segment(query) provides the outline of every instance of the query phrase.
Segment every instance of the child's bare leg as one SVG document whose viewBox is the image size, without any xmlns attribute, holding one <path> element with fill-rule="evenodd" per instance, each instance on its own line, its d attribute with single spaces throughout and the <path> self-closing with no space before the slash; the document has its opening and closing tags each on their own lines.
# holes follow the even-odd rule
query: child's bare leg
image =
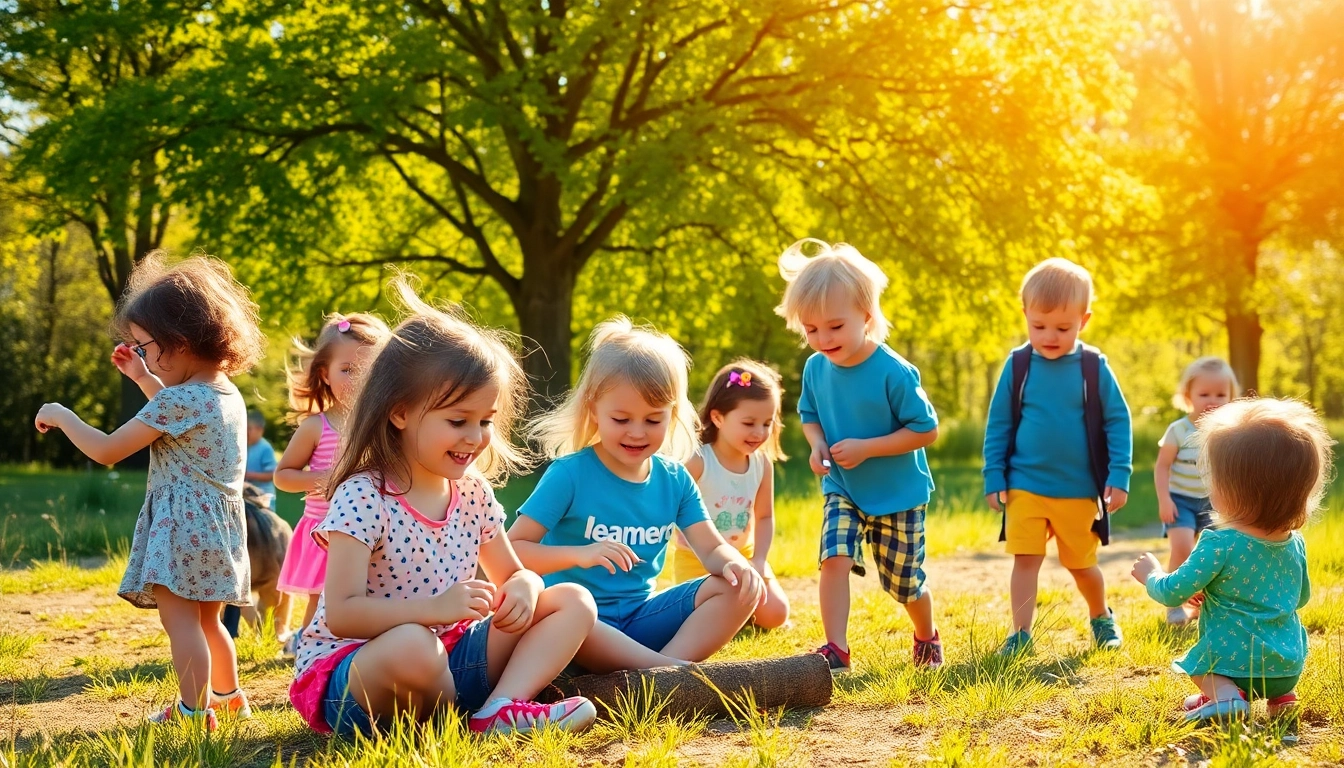
<svg viewBox="0 0 1344 768">
<path fill-rule="evenodd" d="M 601 673 L 631 669 L 648 669 L 671 666 L 684 666 L 688 661 L 671 657 L 650 649 L 634 640 L 619 630 L 599 620 L 573 658 L 581 666 L 592 673 Z"/>
<path fill-rule="evenodd" d="M 926 589 L 924 593 L 919 599 L 903 604 L 914 626 L 915 637 L 922 640 L 929 640 L 933 638 L 936 630 L 933 615 L 933 604 L 931 592 Z"/>
<path fill-rule="evenodd" d="M 418 719 L 426 719 L 435 707 L 455 701 L 455 690 L 446 652 L 440 639 L 427 628 L 416 624 L 404 624 L 393 628 L 368 642 L 357 651 L 350 667 L 349 682 L 351 692 L 370 718 L 390 716 L 399 711 L 412 711 Z"/>
<path fill-rule="evenodd" d="M 788 622 L 790 608 L 787 596 L 777 579 L 767 577 L 766 582 L 766 602 L 752 615 L 752 622 L 757 626 L 763 629 L 774 629 L 782 626 Z"/>
<path fill-rule="evenodd" d="M 820 608 L 823 626 L 827 642 L 835 644 L 843 650 L 848 651 L 847 626 L 850 609 L 850 590 L 849 575 L 854 563 L 852 558 L 841 556 L 834 556 L 823 561 L 820 568 L 819 586 Z"/>
<path fill-rule="evenodd" d="M 1205 695 L 1212 701 L 1222 701 L 1237 700 L 1242 697 L 1241 691 L 1229 678 L 1214 674 L 1192 675 L 1191 679 L 1201 691 Z"/>
<path fill-rule="evenodd" d="M 1013 619 L 1014 631 L 1025 631 L 1030 633 L 1034 618 L 1038 589 L 1039 572 L 1044 560 L 1044 555 L 1015 555 L 1010 584 L 1010 596 Z"/>
<path fill-rule="evenodd" d="M 153 592 L 158 605 L 158 612 L 162 624 L 169 637 L 173 666 L 178 678 L 181 699 L 189 708 L 203 709 L 208 701 L 208 689 L 211 673 L 211 655 L 210 646 L 202 629 L 200 606 L 198 602 L 179 597 L 163 585 L 153 585 Z"/>
<path fill-rule="evenodd" d="M 494 687 L 488 699 L 501 698 L 530 700 L 556 677 L 568 664 L 594 627 L 597 613 L 592 596 L 585 590 L 570 583 L 546 588 L 539 596 L 532 625 L 522 633 L 505 633 L 491 625 L 487 640 L 487 674 Z"/>
<path fill-rule="evenodd" d="M 1195 530 L 1186 528 L 1172 528 L 1167 531 L 1170 545 L 1170 552 L 1167 572 L 1173 572 L 1189 558 L 1195 542 Z"/>
<path fill-rule="evenodd" d="M 1089 568 L 1075 569 L 1069 569 L 1074 578 L 1078 588 L 1088 605 L 1090 618 L 1098 618 L 1109 615 L 1109 611 L 1106 603 L 1104 575 L 1098 566 L 1095 565 Z"/>
<path fill-rule="evenodd" d="M 738 590 L 720 576 L 708 576 L 701 584 L 695 595 L 695 608 L 673 637 L 661 651 L 665 655 L 691 661 L 702 661 L 727 644 L 749 619 L 755 607 L 753 604 L 743 605 L 740 599 Z"/>
<path fill-rule="evenodd" d="M 236 650 L 233 640 L 221 622 L 222 603 L 218 602 L 198 602 L 200 627 L 209 648 L 211 664 L 210 671 L 210 680 L 211 690 L 223 694 L 228 694 L 239 688 Z"/>
</svg>

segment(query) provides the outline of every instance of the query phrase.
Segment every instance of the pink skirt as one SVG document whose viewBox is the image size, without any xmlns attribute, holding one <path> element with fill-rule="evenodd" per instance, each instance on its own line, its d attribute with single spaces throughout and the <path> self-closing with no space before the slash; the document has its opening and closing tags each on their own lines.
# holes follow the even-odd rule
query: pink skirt
<svg viewBox="0 0 1344 768">
<path fill-rule="evenodd" d="M 324 587 L 327 552 L 313 540 L 312 533 L 316 526 L 325 518 L 304 514 L 294 530 L 294 534 L 280 573 L 277 586 L 279 591 L 294 594 L 320 594 Z"/>
</svg>

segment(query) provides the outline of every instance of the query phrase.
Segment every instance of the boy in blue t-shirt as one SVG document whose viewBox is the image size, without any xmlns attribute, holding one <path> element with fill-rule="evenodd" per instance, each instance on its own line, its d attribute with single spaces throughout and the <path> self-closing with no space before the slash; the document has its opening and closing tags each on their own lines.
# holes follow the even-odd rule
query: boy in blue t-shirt
<svg viewBox="0 0 1344 768">
<path fill-rule="evenodd" d="M 920 383 L 919 370 L 883 343 L 890 330 L 879 303 L 888 280 L 879 267 L 850 246 L 808 240 L 795 244 L 780 258 L 780 269 L 788 283 L 779 312 L 816 353 L 806 361 L 798 407 L 804 432 L 812 448 L 810 462 L 813 471 L 823 477 L 824 517 L 820 556 L 820 606 L 827 643 L 818 649 L 836 673 L 850 670 L 850 651 L 846 636 L 850 603 L 849 572 L 864 575 L 861 539 L 869 542 L 883 588 L 905 607 L 914 625 L 914 663 L 920 666 L 941 667 L 943 652 L 923 569 L 925 550 L 924 516 L 934 485 L 923 449 L 937 438 L 937 416 Z M 819 244 L 821 252 L 810 258 L 801 253 L 803 244 Z"/>
<path fill-rule="evenodd" d="M 1077 338 L 1091 317 L 1092 280 L 1087 270 L 1065 259 L 1052 258 L 1034 267 L 1024 279 L 1021 295 L 1031 348 L 1029 371 L 1021 390 L 1020 422 L 1013 434 L 1013 358 L 1006 364 L 991 402 L 984 446 L 984 475 L 986 499 L 992 509 L 1005 512 L 1004 536 L 1008 553 L 1015 555 L 1010 590 L 1014 629 L 1000 650 L 1005 656 L 1030 651 L 1039 572 L 1050 536 L 1056 540 L 1060 563 L 1070 571 L 1089 608 L 1093 638 L 1098 648 L 1117 649 L 1122 644 L 1122 634 L 1106 601 L 1104 576 L 1097 565 L 1098 534 L 1093 530 L 1098 514 L 1098 482 L 1093 476 L 1085 414 L 1084 350 Z M 1126 505 L 1130 479 L 1132 438 L 1129 408 L 1104 356 L 1099 356 L 1098 389 L 1108 461 L 1102 498 L 1109 514 Z"/>
<path fill-rule="evenodd" d="M 276 491 L 273 480 L 277 464 L 275 453 L 271 444 L 264 438 L 265 418 L 259 411 L 250 410 L 247 417 L 247 447 L 245 473 L 245 480 L 255 485 L 274 499 Z"/>
</svg>

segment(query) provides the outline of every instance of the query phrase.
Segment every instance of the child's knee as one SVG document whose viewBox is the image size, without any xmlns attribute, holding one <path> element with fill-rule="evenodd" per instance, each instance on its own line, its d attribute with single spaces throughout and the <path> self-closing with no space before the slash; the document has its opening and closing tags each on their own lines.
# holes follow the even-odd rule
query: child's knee
<svg viewBox="0 0 1344 768">
<path fill-rule="evenodd" d="M 544 589 L 537 604 L 539 611 L 544 608 L 549 612 L 559 612 L 578 617 L 585 617 L 590 626 L 597 622 L 597 609 L 591 593 L 584 587 L 574 584 L 560 584 Z"/>
<path fill-rule="evenodd" d="M 753 623 L 764 629 L 775 629 L 787 623 L 789 616 L 789 606 L 787 600 L 780 595 L 768 592 L 766 603 L 757 610 L 752 618 Z"/>
<path fill-rule="evenodd" d="M 381 642 L 372 649 L 386 649 L 386 653 L 380 653 L 379 657 L 395 658 L 396 664 L 390 665 L 392 674 L 403 680 L 424 682 L 436 679 L 447 666 L 447 654 L 440 639 L 426 627 L 418 624 L 404 624 L 392 628 L 378 638 Z"/>
</svg>

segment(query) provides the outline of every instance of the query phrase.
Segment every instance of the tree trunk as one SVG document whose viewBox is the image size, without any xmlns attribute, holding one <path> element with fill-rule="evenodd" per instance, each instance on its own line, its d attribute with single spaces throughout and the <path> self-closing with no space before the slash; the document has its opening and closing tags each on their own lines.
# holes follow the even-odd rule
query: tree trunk
<svg viewBox="0 0 1344 768">
<path fill-rule="evenodd" d="M 569 389 L 571 373 L 572 305 L 576 276 L 567 268 L 553 266 L 549 269 L 528 265 L 514 306 L 524 340 L 524 368 L 534 389 L 533 412 L 557 401 Z M 551 265 L 564 262 L 557 258 Z"/>
<path fill-rule="evenodd" d="M 1225 325 L 1228 336 L 1229 362 L 1238 379 L 1244 395 L 1258 394 L 1258 372 L 1263 332 L 1258 311 L 1253 309 L 1235 308 L 1229 303 Z"/>
</svg>

